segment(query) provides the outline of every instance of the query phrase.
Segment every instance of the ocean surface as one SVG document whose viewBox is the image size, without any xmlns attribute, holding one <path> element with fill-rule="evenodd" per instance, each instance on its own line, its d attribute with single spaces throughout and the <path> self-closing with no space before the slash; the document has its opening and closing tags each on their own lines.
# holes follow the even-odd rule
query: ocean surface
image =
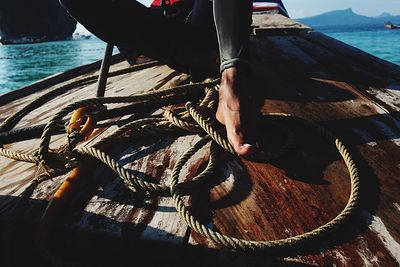
<svg viewBox="0 0 400 267">
<path fill-rule="evenodd" d="M 369 26 L 361 25 L 360 26 L 344 27 L 315 27 L 315 29 L 343 42 L 351 45 L 390 62 L 400 65 L 400 30 L 392 30 L 386 29 L 381 25 L 373 25 Z"/>
<path fill-rule="evenodd" d="M 57 73 L 85 64 L 93 62 L 102 58 L 105 50 L 106 44 L 97 38 L 93 37 L 85 40 L 76 40 L 20 45 L 10 45 L 0 46 L 0 94 L 13 90 L 32 83 L 47 76 Z M 321 27 L 315 29 L 332 37 L 342 41 L 388 61 L 400 65 L 400 30 L 390 30 L 384 29 L 382 25 L 375 25 L 371 26 L 337 27 Z"/>
<path fill-rule="evenodd" d="M 93 37 L 89 39 L 49 42 L 32 44 L 10 45 L 0 45 L 0 94 L 13 90 L 32 83 L 53 74 L 66 71 L 66 70 L 96 61 L 102 58 L 107 44 L 97 38 Z"/>
</svg>

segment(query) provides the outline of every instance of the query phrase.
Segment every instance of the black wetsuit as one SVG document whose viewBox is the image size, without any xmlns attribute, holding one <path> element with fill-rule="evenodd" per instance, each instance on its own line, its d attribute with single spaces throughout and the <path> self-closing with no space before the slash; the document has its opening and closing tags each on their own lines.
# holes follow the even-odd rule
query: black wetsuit
<svg viewBox="0 0 400 267">
<path fill-rule="evenodd" d="M 219 48 L 221 62 L 220 71 L 235 66 L 246 65 L 252 7 L 252 0 L 186 0 L 182 8 L 183 16 L 164 16 L 134 0 L 60 0 L 61 4 L 67 9 L 69 13 L 94 34 L 103 40 L 121 46 L 129 47 L 150 58 L 161 60 L 184 71 L 190 69 L 204 67 L 203 61 L 208 60 L 212 54 L 216 54 Z"/>
</svg>

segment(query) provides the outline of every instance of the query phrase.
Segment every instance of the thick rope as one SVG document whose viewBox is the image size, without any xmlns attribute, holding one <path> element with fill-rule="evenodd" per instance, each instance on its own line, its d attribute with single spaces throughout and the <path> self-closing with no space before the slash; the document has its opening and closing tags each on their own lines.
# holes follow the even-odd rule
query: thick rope
<svg viewBox="0 0 400 267">
<path fill-rule="evenodd" d="M 42 133 L 38 155 L 34 154 L 26 154 L 6 149 L 0 146 L 0 155 L 15 160 L 51 166 L 48 153 L 50 140 L 52 134 L 59 126 L 63 118 L 70 112 L 76 109 L 91 106 L 99 106 L 104 104 L 119 103 L 138 103 L 157 102 L 161 105 L 168 99 L 180 98 L 183 94 L 195 94 L 200 92 L 206 86 L 211 86 L 217 83 L 219 80 L 214 80 L 207 83 L 198 83 L 179 86 L 172 88 L 138 95 L 123 97 L 114 97 L 96 98 L 88 99 L 76 102 L 69 105 L 53 116 L 49 123 L 45 127 Z M 0 131 L 10 130 L 20 119 L 31 111 L 39 106 L 39 103 L 43 104 L 50 100 L 50 95 L 52 96 L 57 95 L 58 91 L 57 89 L 55 94 L 53 91 L 43 96 L 43 100 L 37 102 L 33 102 L 23 109 L 23 112 L 19 112 L 8 119 L 0 126 Z"/>
<path fill-rule="evenodd" d="M 115 97 L 93 98 L 79 101 L 71 104 L 67 106 L 60 111 L 52 117 L 44 129 L 41 137 L 39 151 L 39 156 L 40 160 L 44 162 L 48 162 L 48 155 L 49 145 L 51 137 L 51 133 L 60 121 L 70 112 L 76 109 L 84 107 L 94 106 L 98 106 L 106 104 L 124 103 L 143 102 L 153 101 L 158 102 L 162 102 L 163 99 L 169 97 L 176 97 L 182 94 L 188 93 L 194 91 L 204 89 L 205 86 L 213 85 L 219 81 L 217 80 L 205 84 L 203 83 L 197 83 L 186 85 L 179 86 L 169 89 L 162 90 L 150 93 L 146 93 L 137 95 L 122 97 Z"/>
<path fill-rule="evenodd" d="M 68 92 L 69 91 L 78 87 L 88 85 L 96 82 L 98 78 L 98 75 L 92 75 L 92 76 L 81 78 L 79 80 L 68 83 L 49 92 L 43 95 L 31 102 L 26 106 L 5 120 L 0 126 L 0 133 L 11 130 L 22 118 L 34 110 L 45 104 L 56 97 Z M 2 143 L 0 143 L 0 155 L 7 158 L 36 164 L 40 164 L 40 159 L 35 153 L 33 154 L 20 153 L 18 152 L 9 150 L 4 148 Z M 157 61 L 151 61 L 144 63 L 135 65 L 128 68 L 112 72 L 109 73 L 108 77 L 112 77 L 129 73 L 141 70 L 147 68 L 155 66 L 162 64 Z"/>
<path fill-rule="evenodd" d="M 282 117 L 298 121 L 322 135 L 335 145 L 346 164 L 350 174 L 351 192 L 348 202 L 344 210 L 328 223 L 306 233 L 285 239 L 269 241 L 252 241 L 239 239 L 222 234 L 209 228 L 194 217 L 185 205 L 182 196 L 191 190 L 209 184 L 216 168 L 218 145 L 236 156 L 236 154 L 232 146 L 221 132 L 215 128 L 214 121 L 207 115 L 215 112 L 216 104 L 215 89 L 212 88 L 220 81 L 216 80 L 208 82 L 184 85 L 164 90 L 125 97 L 112 97 L 85 99 L 71 104 L 62 109 L 50 119 L 43 131 L 38 154 L 27 155 L 0 148 L 0 155 L 19 160 L 43 165 L 52 168 L 52 155 L 49 151 L 49 146 L 52 134 L 65 117 L 72 111 L 77 109 L 108 104 L 123 103 L 137 104 L 154 103 L 154 107 L 162 108 L 166 102 L 181 99 L 182 95 L 195 94 L 207 88 L 205 96 L 197 105 L 191 102 L 186 103 L 186 111 L 177 113 L 171 107 L 167 107 L 162 116 L 156 116 L 134 121 L 120 128 L 111 135 L 96 143 L 91 147 L 74 147 L 78 142 L 72 141 L 65 157 L 81 161 L 85 156 L 97 159 L 133 186 L 137 190 L 172 196 L 177 210 L 192 229 L 215 242 L 233 250 L 277 252 L 298 248 L 305 244 L 319 240 L 342 224 L 348 219 L 358 206 L 359 196 L 359 184 L 360 180 L 357 168 L 346 146 L 330 132 L 316 124 L 295 118 L 285 114 L 269 114 L 273 117 Z M 152 136 L 159 136 L 167 134 L 185 133 L 185 132 L 202 134 L 202 138 L 178 160 L 173 169 L 170 186 L 146 181 L 133 175 L 131 171 L 120 166 L 116 160 L 106 153 L 98 148 L 106 143 L 121 139 L 121 136 L 128 135 L 130 139 Z M 180 183 L 179 178 L 183 167 L 197 151 L 211 142 L 210 158 L 207 166 L 204 171 L 190 181 Z M 288 142 L 270 158 L 281 156 L 289 150 L 293 143 L 293 136 L 285 127 L 278 123 L 272 123 L 274 127 L 281 129 L 287 136 Z M 18 115 L 15 120 L 9 120 L 0 127 L 1 130 L 9 130 L 22 115 Z M 24 114 L 29 111 L 25 111 L 19 114 Z"/>
<path fill-rule="evenodd" d="M 212 240 L 217 243 L 233 250 L 246 251 L 262 251 L 270 253 L 282 252 L 283 251 L 297 249 L 309 243 L 318 241 L 328 233 L 336 229 L 346 221 L 357 209 L 360 196 L 360 192 L 359 188 L 360 180 L 358 170 L 350 153 L 344 144 L 330 132 L 323 128 L 315 124 L 301 120 L 303 124 L 308 125 L 326 138 L 335 145 L 343 159 L 350 173 L 351 191 L 348 202 L 342 212 L 329 222 L 309 232 L 285 239 L 270 241 L 249 241 L 236 238 L 222 234 L 209 228 L 194 217 L 186 207 L 178 188 L 178 182 L 181 170 L 197 150 L 205 144 L 208 140 L 203 138 L 180 158 L 173 169 L 170 190 L 177 210 L 191 228 L 205 237 Z"/>
</svg>

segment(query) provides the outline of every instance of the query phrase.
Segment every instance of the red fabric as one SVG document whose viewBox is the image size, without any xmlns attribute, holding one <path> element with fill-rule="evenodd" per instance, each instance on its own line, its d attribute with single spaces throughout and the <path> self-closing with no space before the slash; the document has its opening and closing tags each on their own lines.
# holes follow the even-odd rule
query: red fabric
<svg viewBox="0 0 400 267">
<path fill-rule="evenodd" d="M 275 10 L 279 10 L 279 8 L 275 6 L 268 7 L 264 6 L 253 6 L 253 11 L 260 11 Z"/>
<path fill-rule="evenodd" d="M 279 8 L 275 6 L 255 6 L 257 5 L 253 6 L 253 11 L 260 11 L 275 10 L 279 10 Z M 185 1 L 183 0 L 167 0 L 165 1 L 166 5 L 173 5 Z M 151 7 L 161 7 L 161 4 L 162 0 L 153 0 Z"/>
<path fill-rule="evenodd" d="M 174 4 L 182 2 L 184 0 L 167 0 L 165 1 L 166 5 L 174 5 Z M 161 7 L 161 2 L 163 1 L 159 0 L 154 0 L 151 5 L 151 7 Z"/>
</svg>

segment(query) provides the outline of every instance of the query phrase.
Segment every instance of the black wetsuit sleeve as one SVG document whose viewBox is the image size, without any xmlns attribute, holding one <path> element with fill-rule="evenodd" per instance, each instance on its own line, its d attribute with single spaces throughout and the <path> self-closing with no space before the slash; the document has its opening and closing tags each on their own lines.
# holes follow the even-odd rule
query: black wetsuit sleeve
<svg viewBox="0 0 400 267">
<path fill-rule="evenodd" d="M 214 19 L 217 31 L 221 63 L 220 68 L 221 72 L 228 68 L 235 67 L 242 65 L 248 65 L 248 50 L 250 29 L 252 10 L 252 1 L 246 0 L 214 0 L 213 7 L 214 5 Z"/>
</svg>

